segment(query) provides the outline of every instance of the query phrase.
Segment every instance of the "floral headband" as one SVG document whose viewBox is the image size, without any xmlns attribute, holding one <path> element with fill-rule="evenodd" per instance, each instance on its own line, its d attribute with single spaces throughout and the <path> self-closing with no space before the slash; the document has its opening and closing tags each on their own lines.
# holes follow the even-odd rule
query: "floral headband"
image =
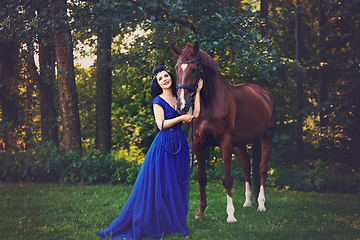
<svg viewBox="0 0 360 240">
<path fill-rule="evenodd" d="M 157 80 L 157 77 L 158 73 L 163 72 L 161 71 L 166 71 L 171 77 L 171 74 L 167 69 L 165 66 L 164 69 L 152 75 L 152 79 L 153 81 Z"/>
</svg>

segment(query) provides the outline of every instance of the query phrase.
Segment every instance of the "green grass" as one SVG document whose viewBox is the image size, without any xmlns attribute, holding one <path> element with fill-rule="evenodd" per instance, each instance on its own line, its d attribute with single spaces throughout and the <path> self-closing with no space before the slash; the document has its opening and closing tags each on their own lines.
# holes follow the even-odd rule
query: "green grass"
<svg viewBox="0 0 360 240">
<path fill-rule="evenodd" d="M 352 239 L 360 239 L 360 206 L 359 201 L 360 195 L 340 194 L 329 194 L 292 192 L 284 190 L 276 190 L 270 187 L 266 188 L 266 212 L 258 212 L 255 206 L 251 208 L 242 208 L 244 197 L 244 190 L 243 183 L 235 183 L 233 192 L 235 209 L 235 213 L 238 223 L 230 225 L 226 223 L 226 198 L 225 191 L 220 183 L 209 183 L 207 189 L 208 204 L 205 220 L 194 219 L 198 206 L 199 193 L 197 184 L 192 184 L 190 196 L 190 210 L 188 215 L 189 239 Z M 23 184 L 1 183 L 0 188 L 0 239 L 101 239 L 96 235 L 95 230 L 104 228 L 118 215 L 125 203 L 133 186 L 125 185 L 106 185 L 84 186 L 47 185 L 29 183 Z M 172 237 L 169 239 L 183 239 L 178 237 Z"/>
</svg>

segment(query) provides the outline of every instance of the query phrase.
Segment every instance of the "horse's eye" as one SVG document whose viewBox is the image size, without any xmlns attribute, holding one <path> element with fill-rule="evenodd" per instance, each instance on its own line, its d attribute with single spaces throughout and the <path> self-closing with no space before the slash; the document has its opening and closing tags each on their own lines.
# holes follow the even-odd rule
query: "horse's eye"
<svg viewBox="0 0 360 240">
<path fill-rule="evenodd" d="M 192 69 L 192 70 L 191 74 L 194 75 L 196 74 L 196 69 Z"/>
</svg>

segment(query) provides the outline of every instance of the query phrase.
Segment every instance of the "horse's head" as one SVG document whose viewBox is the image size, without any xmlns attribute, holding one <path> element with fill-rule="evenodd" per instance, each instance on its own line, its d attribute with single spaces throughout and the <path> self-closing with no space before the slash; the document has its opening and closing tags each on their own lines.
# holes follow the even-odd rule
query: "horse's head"
<svg viewBox="0 0 360 240">
<path fill-rule="evenodd" d="M 175 68 L 177 76 L 177 91 L 178 97 L 176 107 L 177 111 L 181 114 L 184 114 L 188 112 L 190 108 L 192 99 L 195 97 L 198 82 L 201 75 L 200 58 L 198 54 L 199 52 L 199 44 L 196 40 L 194 46 L 188 45 L 183 49 L 177 47 L 171 44 L 170 45 L 174 53 L 179 56 Z"/>
</svg>

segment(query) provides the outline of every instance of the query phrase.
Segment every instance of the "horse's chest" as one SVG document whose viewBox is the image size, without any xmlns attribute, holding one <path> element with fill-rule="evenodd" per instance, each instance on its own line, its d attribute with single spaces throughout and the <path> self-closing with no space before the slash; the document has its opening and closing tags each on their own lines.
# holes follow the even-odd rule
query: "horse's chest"
<svg viewBox="0 0 360 240">
<path fill-rule="evenodd" d="M 203 145 L 214 145 L 214 146 L 218 145 L 219 139 L 221 139 L 226 135 L 227 135 L 233 131 L 228 128 L 230 126 L 224 120 L 218 121 L 220 120 L 214 121 L 210 119 L 211 120 L 206 120 L 202 122 L 198 126 L 196 132 L 197 137 L 199 142 Z"/>
<path fill-rule="evenodd" d="M 214 128 L 212 124 L 211 125 L 211 121 L 206 120 L 199 122 L 200 123 L 195 126 L 195 131 L 196 141 L 197 141 L 202 145 L 217 145 L 216 139 L 215 136 L 218 133 L 214 132 Z"/>
</svg>

